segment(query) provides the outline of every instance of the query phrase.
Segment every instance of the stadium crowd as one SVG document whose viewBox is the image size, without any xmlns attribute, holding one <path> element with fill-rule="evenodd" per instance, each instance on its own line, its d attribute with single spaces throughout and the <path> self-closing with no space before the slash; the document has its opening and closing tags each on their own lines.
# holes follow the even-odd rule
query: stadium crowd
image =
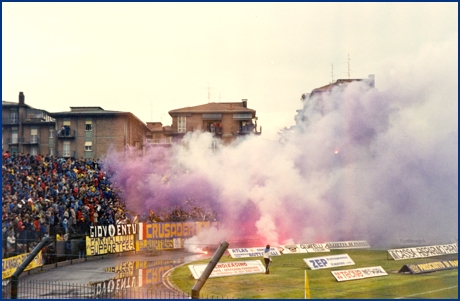
<svg viewBox="0 0 460 301">
<path fill-rule="evenodd" d="M 54 236 L 58 240 L 69 240 L 72 234 L 83 235 L 88 234 L 90 225 L 123 224 L 137 222 L 156 222 L 198 220 L 217 220 L 217 215 L 211 209 L 201 206 L 190 200 L 185 201 L 182 205 L 172 207 L 158 214 L 153 211 L 139 215 L 126 209 L 124 202 L 120 199 L 121 191 L 110 181 L 111 171 L 103 169 L 103 163 L 98 159 L 82 159 L 58 158 L 47 155 L 33 155 L 21 153 L 12 156 L 9 152 L 2 152 L 2 258 L 28 252 L 45 236 Z"/>
</svg>

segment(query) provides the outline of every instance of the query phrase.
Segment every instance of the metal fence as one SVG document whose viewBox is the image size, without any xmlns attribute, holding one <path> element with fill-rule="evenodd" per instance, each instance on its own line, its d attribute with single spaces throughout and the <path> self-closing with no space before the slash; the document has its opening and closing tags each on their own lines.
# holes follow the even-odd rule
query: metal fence
<svg viewBox="0 0 460 301">
<path fill-rule="evenodd" d="M 17 299 L 191 299 L 191 295 L 186 293 L 170 290 L 163 288 L 157 288 L 155 285 L 151 286 L 130 288 L 122 288 L 118 289 L 107 287 L 103 287 L 92 285 L 62 283 L 47 281 L 28 280 L 24 278 L 19 278 L 17 295 Z M 2 299 L 12 299 L 11 292 L 11 281 L 3 281 L 2 292 Z M 200 295 L 198 299 L 229 299 L 224 297 L 215 295 Z"/>
<path fill-rule="evenodd" d="M 158 289 L 146 287 L 128 288 L 123 288 L 119 289 L 79 284 L 61 283 L 46 281 L 32 281 L 20 278 L 18 288 L 17 299 L 190 299 L 190 295 L 180 292 L 163 289 Z M 11 281 L 4 282 L 2 289 L 2 299 L 11 299 Z"/>
</svg>

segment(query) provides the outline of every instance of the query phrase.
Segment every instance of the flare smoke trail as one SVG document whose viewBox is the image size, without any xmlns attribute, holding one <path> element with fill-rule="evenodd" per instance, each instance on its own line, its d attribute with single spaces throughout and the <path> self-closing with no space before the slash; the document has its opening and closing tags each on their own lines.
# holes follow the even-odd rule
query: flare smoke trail
<svg viewBox="0 0 460 301">
<path fill-rule="evenodd" d="M 114 152 L 108 155 L 106 165 L 118 171 L 112 180 L 122 187 L 128 209 L 141 213 L 151 209 L 158 211 L 192 198 L 216 210 L 223 226 L 220 232 L 223 238 L 230 236 L 259 235 L 264 239 L 262 244 L 308 243 L 347 240 L 366 240 L 373 246 L 393 243 L 398 237 L 436 239 L 447 243 L 456 242 L 458 225 L 458 60 L 458 43 L 456 39 L 446 44 L 424 48 L 417 57 L 405 61 L 387 62 L 388 74 L 376 74 L 376 88 L 369 89 L 359 82 L 350 83 L 342 93 L 332 92 L 320 99 L 308 99 L 295 116 L 296 125 L 283 131 L 280 141 L 269 141 L 259 137 L 250 137 L 213 152 L 210 146 L 213 139 L 209 133 L 193 133 L 186 136 L 183 144 L 167 149 L 153 149 L 143 158 L 127 161 Z M 388 89 L 379 91 L 379 80 L 387 82 Z M 219 235 L 213 234 L 214 244 L 221 241 Z"/>
</svg>

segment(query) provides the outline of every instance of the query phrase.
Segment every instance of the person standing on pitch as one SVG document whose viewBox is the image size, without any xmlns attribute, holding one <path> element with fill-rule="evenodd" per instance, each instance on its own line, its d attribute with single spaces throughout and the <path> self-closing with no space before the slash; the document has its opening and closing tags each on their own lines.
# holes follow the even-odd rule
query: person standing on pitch
<svg viewBox="0 0 460 301">
<path fill-rule="evenodd" d="M 270 245 L 266 245 L 266 247 L 263 254 L 266 270 L 265 274 L 269 274 L 269 265 L 271 261 L 270 254 Z"/>
</svg>

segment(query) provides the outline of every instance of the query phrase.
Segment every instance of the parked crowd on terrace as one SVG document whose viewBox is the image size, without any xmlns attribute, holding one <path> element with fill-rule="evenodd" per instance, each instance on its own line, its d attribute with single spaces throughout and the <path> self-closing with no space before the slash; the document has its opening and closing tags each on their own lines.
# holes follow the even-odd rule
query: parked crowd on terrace
<svg viewBox="0 0 460 301">
<path fill-rule="evenodd" d="M 101 160 L 60 158 L 49 156 L 22 154 L 12 155 L 8 152 L 2 152 L 2 258 L 31 251 L 34 246 L 45 236 L 52 236 L 59 240 L 70 239 L 72 234 L 88 234 L 90 225 L 125 224 L 135 222 L 156 222 L 198 220 L 216 220 L 216 215 L 207 208 L 203 208 L 191 201 L 187 201 L 181 206 L 175 206 L 156 215 L 151 209 L 149 214 L 137 215 L 133 212 L 128 211 L 120 197 L 120 190 L 110 182 L 111 172 L 104 170 Z"/>
</svg>

